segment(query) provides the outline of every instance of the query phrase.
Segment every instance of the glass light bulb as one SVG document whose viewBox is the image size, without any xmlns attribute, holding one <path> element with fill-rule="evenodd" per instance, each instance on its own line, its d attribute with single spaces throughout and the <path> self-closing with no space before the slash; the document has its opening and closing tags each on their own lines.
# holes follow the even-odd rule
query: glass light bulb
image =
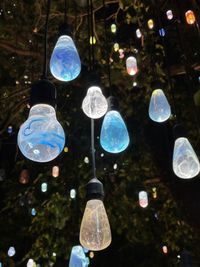
<svg viewBox="0 0 200 267">
<path fill-rule="evenodd" d="M 9 248 L 7 253 L 9 257 L 13 257 L 16 253 L 15 248 L 13 247 L 11 247 Z"/>
<path fill-rule="evenodd" d="M 151 96 L 149 107 L 149 116 L 153 121 L 161 123 L 162 122 L 166 121 L 171 115 L 171 109 L 166 97 L 164 93 L 161 89 L 158 89 L 154 90 Z"/>
<path fill-rule="evenodd" d="M 149 19 L 147 23 L 149 29 L 153 29 L 154 27 L 154 21 L 151 19 Z"/>
<path fill-rule="evenodd" d="M 171 10 L 167 10 L 166 15 L 168 20 L 172 20 L 173 18 L 173 11 Z"/>
<path fill-rule="evenodd" d="M 44 104 L 40 104 L 33 106 L 30 110 L 29 116 L 27 120 L 23 124 L 20 128 L 18 135 L 18 145 L 20 150 L 25 157 L 33 161 L 40 162 L 48 162 L 56 158 L 62 151 L 64 147 L 65 141 L 65 135 L 62 127 L 57 120 L 55 110 L 52 106 Z"/>
<path fill-rule="evenodd" d="M 137 61 L 135 57 L 131 56 L 127 58 L 126 61 L 126 65 L 127 73 L 132 76 L 134 76 L 138 71 L 137 65 Z"/>
<path fill-rule="evenodd" d="M 69 267 L 87 267 L 89 265 L 89 261 L 88 256 L 87 258 L 83 250 L 83 249 L 79 244 L 78 246 L 74 246 L 71 251 L 70 259 L 69 263 Z"/>
<path fill-rule="evenodd" d="M 45 182 L 41 184 L 41 191 L 45 193 L 46 191 L 47 193 L 48 186 L 49 185 Z"/>
<path fill-rule="evenodd" d="M 36 264 L 33 259 L 29 259 L 27 263 L 27 267 L 35 267 L 36 265 Z"/>
<path fill-rule="evenodd" d="M 81 68 L 81 64 L 78 52 L 73 41 L 71 37 L 67 35 L 63 35 L 61 36 L 60 36 L 56 44 L 50 59 L 50 70 L 53 76 L 57 79 L 61 81 L 67 82 L 73 80 L 80 74 Z"/>
<path fill-rule="evenodd" d="M 130 141 L 129 136 L 126 125 L 125 124 L 119 112 L 114 110 L 108 111 L 104 118 L 101 130 L 100 139 L 100 143 L 103 149 L 108 152 L 113 153 L 119 153 L 125 150 L 128 146 Z"/>
<path fill-rule="evenodd" d="M 196 154 L 187 138 L 183 137 L 181 137 L 176 139 L 174 147 L 173 156 L 173 170 L 176 175 L 180 178 L 186 179 L 193 178 L 199 174 L 200 170 L 200 164 Z"/>
<path fill-rule="evenodd" d="M 188 10 L 185 14 L 186 22 L 191 25 L 195 23 L 196 19 L 194 12 L 192 10 Z"/>
<path fill-rule="evenodd" d="M 111 24 L 111 31 L 112 33 L 116 33 L 117 29 L 117 28 L 116 24 Z"/>
<path fill-rule="evenodd" d="M 119 49 L 119 44 L 117 43 L 115 43 L 113 47 L 115 52 L 117 52 Z"/>
<path fill-rule="evenodd" d="M 97 199 L 92 199 L 87 202 L 83 217 L 82 219 L 80 231 L 80 241 L 81 245 L 89 250 L 97 251 L 102 250 L 106 248 L 110 245 L 111 241 L 111 233 L 110 226 L 104 205 L 102 201 Z"/>
<path fill-rule="evenodd" d="M 70 192 L 70 197 L 71 199 L 75 199 L 76 197 L 76 190 L 75 189 L 71 189 Z"/>
<path fill-rule="evenodd" d="M 162 28 L 160 29 L 159 30 L 159 35 L 163 37 L 165 36 L 165 30 L 166 29 Z"/>
<path fill-rule="evenodd" d="M 139 194 L 139 204 L 142 208 L 146 208 L 148 205 L 148 195 L 146 191 L 140 191 Z"/>
<path fill-rule="evenodd" d="M 141 38 L 142 36 L 141 30 L 139 28 L 136 30 L 136 34 L 137 38 Z"/>
<path fill-rule="evenodd" d="M 87 94 L 82 103 L 82 107 L 83 111 L 88 117 L 93 119 L 97 119 L 103 116 L 104 116 L 107 111 L 108 107 L 108 104 L 106 99 L 102 93 L 101 89 L 100 88 L 96 86 L 93 86 L 88 89 Z"/>
</svg>

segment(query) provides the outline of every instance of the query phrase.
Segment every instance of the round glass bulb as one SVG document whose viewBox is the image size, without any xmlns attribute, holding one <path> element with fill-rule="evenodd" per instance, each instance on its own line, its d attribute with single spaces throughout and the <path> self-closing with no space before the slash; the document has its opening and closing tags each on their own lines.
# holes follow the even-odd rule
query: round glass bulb
<svg viewBox="0 0 200 267">
<path fill-rule="evenodd" d="M 128 146 L 130 141 L 128 132 L 125 124 L 119 112 L 114 110 L 108 111 L 104 118 L 101 130 L 100 139 L 100 143 L 103 149 L 108 152 L 113 153 L 119 153 L 125 150 Z"/>
<path fill-rule="evenodd" d="M 180 178 L 186 179 L 193 178 L 199 174 L 200 170 L 200 164 L 197 156 L 190 143 L 187 138 L 183 137 L 181 137 L 176 139 L 174 147 L 173 156 L 173 170 L 176 175 Z"/>
<path fill-rule="evenodd" d="M 146 208 L 148 205 L 148 195 L 146 191 L 140 191 L 139 194 L 139 204 L 142 208 Z"/>
<path fill-rule="evenodd" d="M 168 120 L 171 115 L 171 109 L 166 97 L 164 93 L 161 89 L 157 89 L 155 90 L 154 90 L 151 96 L 149 107 L 149 116 L 153 121 L 158 122 L 160 123 L 165 121 Z"/>
<path fill-rule="evenodd" d="M 96 86 L 93 86 L 88 89 L 87 94 L 82 103 L 82 107 L 83 111 L 88 117 L 93 119 L 97 119 L 103 116 L 104 116 L 107 111 L 108 107 L 108 104 L 106 99 L 102 93 L 101 89 L 100 88 Z"/>
<path fill-rule="evenodd" d="M 127 73 L 132 76 L 134 76 L 138 71 L 137 65 L 137 61 L 135 57 L 131 56 L 127 58 L 126 61 L 126 65 Z"/>
<path fill-rule="evenodd" d="M 80 231 L 80 241 L 81 245 L 89 250 L 96 251 L 102 250 L 106 248 L 110 245 L 111 241 L 111 233 L 110 226 L 104 205 L 102 201 L 97 199 L 92 199 L 87 202 L 83 217 L 82 219 Z"/>
<path fill-rule="evenodd" d="M 78 52 L 73 41 L 71 37 L 67 35 L 63 35 L 61 36 L 60 36 L 56 44 L 50 59 L 50 70 L 53 76 L 57 79 L 61 81 L 67 82 L 73 80 L 80 74 L 81 68 L 81 64 Z"/>
<path fill-rule="evenodd" d="M 15 248 L 14 247 L 10 247 L 8 250 L 8 253 L 7 253 L 9 257 L 13 257 L 16 253 Z"/>
<path fill-rule="evenodd" d="M 20 128 L 18 135 L 18 145 L 20 150 L 25 157 L 33 161 L 38 162 L 48 162 L 56 158 L 62 151 L 64 147 L 65 141 L 65 134 L 61 125 L 57 120 L 55 110 L 52 106 L 45 104 L 40 104 L 33 106 L 30 110 L 29 116 L 27 120 L 23 124 Z"/>
</svg>

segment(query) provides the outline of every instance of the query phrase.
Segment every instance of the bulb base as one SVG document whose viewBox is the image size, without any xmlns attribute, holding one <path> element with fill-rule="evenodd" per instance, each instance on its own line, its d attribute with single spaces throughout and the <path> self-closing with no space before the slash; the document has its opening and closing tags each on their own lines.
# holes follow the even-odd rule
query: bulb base
<svg viewBox="0 0 200 267">
<path fill-rule="evenodd" d="M 97 178 L 93 178 L 92 181 L 91 179 L 87 185 L 86 191 L 86 195 L 87 201 L 94 199 L 96 199 L 103 200 L 104 196 L 104 192 L 103 185 Z"/>
<path fill-rule="evenodd" d="M 176 140 L 178 138 L 183 137 L 187 137 L 186 131 L 185 130 L 181 124 L 178 124 L 173 127 L 173 132 L 174 140 Z"/>
<path fill-rule="evenodd" d="M 95 86 L 100 86 L 101 81 L 99 73 L 96 72 L 98 71 L 90 71 L 88 77 L 88 87 Z"/>
<path fill-rule="evenodd" d="M 59 25 L 59 30 L 58 28 L 59 34 L 60 36 L 65 35 L 71 36 L 72 35 L 72 31 L 71 28 L 68 23 L 63 23 Z"/>
<path fill-rule="evenodd" d="M 117 98 L 116 98 L 112 96 L 111 96 L 107 98 L 108 106 L 108 111 L 114 110 L 118 110 L 119 108 L 119 104 Z"/>
<path fill-rule="evenodd" d="M 37 104 L 47 104 L 53 106 L 55 109 L 56 105 L 56 90 L 55 86 L 48 80 L 46 79 L 42 79 L 33 83 L 32 87 L 31 88 L 30 105 L 31 107 Z"/>
</svg>

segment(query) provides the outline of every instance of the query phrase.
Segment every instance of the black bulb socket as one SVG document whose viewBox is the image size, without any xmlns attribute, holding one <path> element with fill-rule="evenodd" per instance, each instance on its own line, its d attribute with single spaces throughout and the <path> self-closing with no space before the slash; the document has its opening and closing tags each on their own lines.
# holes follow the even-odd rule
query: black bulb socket
<svg viewBox="0 0 200 267">
<path fill-rule="evenodd" d="M 88 87 L 93 86 L 100 86 L 101 81 L 100 76 L 98 72 L 94 70 L 91 70 L 89 73 L 87 83 L 88 83 Z"/>
<path fill-rule="evenodd" d="M 119 108 L 119 103 L 116 97 L 111 96 L 107 98 L 108 106 L 108 111 L 114 110 L 118 110 Z"/>
<path fill-rule="evenodd" d="M 94 199 L 102 200 L 103 202 L 104 194 L 103 184 L 96 178 L 92 178 L 94 179 L 90 180 L 86 187 L 86 195 L 87 201 Z"/>
<path fill-rule="evenodd" d="M 184 128 L 181 124 L 178 124 L 173 127 L 173 132 L 174 140 L 176 140 L 178 138 L 183 137 L 187 137 L 187 136 L 186 132 Z"/>
<path fill-rule="evenodd" d="M 71 36 L 72 35 L 72 31 L 71 28 L 68 23 L 63 23 L 59 25 L 59 36 L 66 35 Z"/>
<path fill-rule="evenodd" d="M 48 80 L 46 79 L 42 79 L 33 83 L 31 88 L 30 99 L 30 105 L 31 107 L 38 104 L 47 104 L 53 106 L 55 109 L 56 105 L 56 97 L 57 95 L 55 86 Z"/>
<path fill-rule="evenodd" d="M 157 80 L 155 80 L 151 82 L 151 87 L 153 90 L 156 89 L 162 89 L 163 86 L 161 82 Z"/>
</svg>

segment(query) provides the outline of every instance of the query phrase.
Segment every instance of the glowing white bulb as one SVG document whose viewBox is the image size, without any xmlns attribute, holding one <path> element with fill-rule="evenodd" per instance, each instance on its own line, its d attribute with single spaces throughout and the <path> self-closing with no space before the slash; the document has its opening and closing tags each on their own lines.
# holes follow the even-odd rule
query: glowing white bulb
<svg viewBox="0 0 200 267">
<path fill-rule="evenodd" d="M 35 267 L 36 265 L 33 259 L 29 259 L 27 263 L 27 267 Z"/>
<path fill-rule="evenodd" d="M 127 58 L 126 61 L 126 65 L 127 73 L 132 76 L 134 76 L 138 71 L 137 65 L 137 61 L 135 57 L 131 56 Z"/>
<path fill-rule="evenodd" d="M 41 191 L 45 193 L 46 191 L 47 193 L 48 186 L 49 185 L 45 182 L 41 184 Z"/>
<path fill-rule="evenodd" d="M 168 20 L 172 20 L 173 18 L 173 14 L 172 10 L 167 10 L 166 15 Z"/>
<path fill-rule="evenodd" d="M 55 110 L 52 106 L 45 104 L 38 104 L 33 106 L 30 110 L 29 116 L 27 120 L 23 124 L 20 128 L 18 135 L 18 145 L 20 150 L 25 157 L 33 161 L 40 162 L 48 162 L 56 158 L 62 151 L 64 147 L 65 141 L 65 134 L 61 125 L 57 120 Z"/>
<path fill-rule="evenodd" d="M 97 251 L 102 250 L 106 248 L 110 245 L 111 241 L 111 232 L 109 223 L 108 219 L 104 205 L 102 201 L 97 199 L 92 199 L 87 202 L 83 217 L 81 224 L 80 233 L 80 242 L 82 246 L 90 250 Z"/>
<path fill-rule="evenodd" d="M 148 205 L 148 196 L 146 191 L 140 191 L 139 194 L 139 204 L 142 208 L 146 208 Z"/>
<path fill-rule="evenodd" d="M 162 122 L 166 121 L 171 115 L 171 109 L 166 97 L 164 93 L 161 89 L 158 89 L 154 90 L 151 96 L 149 107 L 149 116 L 153 121 L 161 123 Z"/>
<path fill-rule="evenodd" d="M 96 86 L 93 86 L 88 89 L 87 94 L 82 103 L 82 107 L 83 111 L 88 117 L 93 119 L 97 119 L 103 116 L 104 116 L 107 111 L 108 107 L 108 104 L 106 99 L 102 93 L 101 89 L 100 88 Z"/>
<path fill-rule="evenodd" d="M 76 190 L 75 189 L 71 189 L 70 192 L 70 197 L 71 199 L 75 199 L 76 197 Z"/>
<path fill-rule="evenodd" d="M 190 143 L 187 138 L 183 137 L 181 137 L 176 139 L 174 147 L 173 156 L 173 170 L 176 175 L 180 178 L 187 179 L 193 178 L 199 174 L 200 170 L 200 164 L 197 156 Z"/>
<path fill-rule="evenodd" d="M 137 38 L 141 38 L 142 36 L 141 30 L 139 28 L 136 30 L 136 34 Z"/>
<path fill-rule="evenodd" d="M 13 257 L 16 253 L 15 248 L 14 247 L 10 247 L 8 250 L 8 253 L 7 253 L 9 257 Z"/>
</svg>

